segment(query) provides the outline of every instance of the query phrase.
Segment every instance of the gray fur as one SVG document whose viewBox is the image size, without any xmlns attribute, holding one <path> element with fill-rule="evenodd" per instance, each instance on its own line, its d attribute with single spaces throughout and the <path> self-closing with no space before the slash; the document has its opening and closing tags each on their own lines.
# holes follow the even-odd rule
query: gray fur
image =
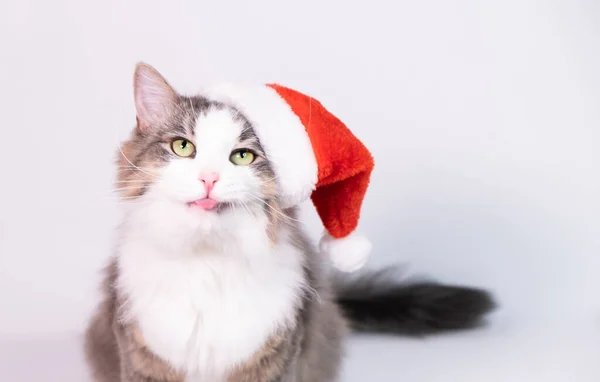
<svg viewBox="0 0 600 382">
<path fill-rule="evenodd" d="M 297 291 L 303 297 L 296 313 L 296 324 L 291 328 L 274 331 L 257 354 L 230 372 L 227 382 L 337 382 L 344 351 L 344 340 L 351 326 L 355 330 L 421 334 L 450 329 L 462 329 L 476 326 L 482 316 L 493 308 L 490 297 L 483 291 L 435 284 L 403 285 L 377 277 L 368 276 L 357 282 L 336 284 L 333 288 L 331 277 L 322 268 L 322 261 L 308 237 L 297 223 L 295 209 L 282 210 L 278 201 L 278 189 L 273 170 L 264 151 L 249 122 L 241 113 L 235 115 L 244 122 L 244 129 L 239 139 L 261 157 L 252 168 L 263 181 L 262 192 L 270 224 L 268 229 L 274 245 L 282 239 L 280 233 L 284 227 L 292 232 L 291 243 L 301 250 L 304 257 L 304 275 L 306 288 Z M 127 297 L 119 294 L 116 285 L 119 275 L 115 259 L 107 267 L 102 291 L 103 299 L 91 321 L 86 334 L 85 352 L 94 382 L 185 382 L 185 376 L 155 356 L 144 344 L 143 338 L 132 324 L 125 324 L 118 319 Z M 141 197 L 152 182 L 152 170 L 159 168 L 169 161 L 172 154 L 165 148 L 169 141 L 177 137 L 192 139 L 195 119 L 212 108 L 231 108 L 231 106 L 209 101 L 202 97 L 177 96 L 169 117 L 161 126 L 146 125 L 137 128 L 119 152 L 118 169 L 118 181 L 136 181 L 141 185 L 137 189 L 124 191 L 121 195 L 128 198 Z"/>
</svg>

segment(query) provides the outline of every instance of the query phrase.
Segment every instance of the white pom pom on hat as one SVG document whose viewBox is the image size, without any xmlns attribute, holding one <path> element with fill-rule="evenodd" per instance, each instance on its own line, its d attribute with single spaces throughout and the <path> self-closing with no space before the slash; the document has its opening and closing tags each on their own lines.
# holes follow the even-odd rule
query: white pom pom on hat
<svg viewBox="0 0 600 382">
<path fill-rule="evenodd" d="M 361 268 L 369 259 L 371 244 L 367 238 L 354 233 L 359 221 L 362 203 L 369 184 L 374 164 L 373 157 L 367 149 L 338 118 L 331 114 L 318 100 L 289 88 L 274 84 L 255 86 L 236 86 L 232 84 L 223 84 L 212 89 L 206 94 L 209 98 L 229 104 L 239 109 L 250 121 L 274 168 L 281 189 L 283 206 L 287 208 L 297 205 L 311 197 L 327 232 L 321 240 L 319 247 L 321 252 L 328 255 L 332 264 L 341 271 L 352 272 Z"/>
<path fill-rule="evenodd" d="M 330 259 L 334 267 L 345 272 L 353 272 L 362 268 L 368 260 L 372 245 L 370 241 L 366 237 L 355 234 L 351 234 L 347 237 L 336 239 L 326 233 L 322 238 L 319 244 L 320 251 L 329 255 Z"/>
</svg>

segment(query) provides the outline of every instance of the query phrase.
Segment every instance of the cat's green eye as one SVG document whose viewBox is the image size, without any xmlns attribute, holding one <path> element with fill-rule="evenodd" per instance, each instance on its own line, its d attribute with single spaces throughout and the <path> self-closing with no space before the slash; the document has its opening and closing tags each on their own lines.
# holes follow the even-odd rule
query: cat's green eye
<svg viewBox="0 0 600 382">
<path fill-rule="evenodd" d="M 174 153 L 179 156 L 184 158 L 192 156 L 195 152 L 195 146 L 189 141 L 185 139 L 176 139 L 171 143 L 171 147 Z"/>
<path fill-rule="evenodd" d="M 241 166 L 246 166 L 250 164 L 255 161 L 255 156 L 252 152 L 245 150 L 241 150 L 235 152 L 231 154 L 230 159 L 231 162 L 236 165 Z"/>
</svg>

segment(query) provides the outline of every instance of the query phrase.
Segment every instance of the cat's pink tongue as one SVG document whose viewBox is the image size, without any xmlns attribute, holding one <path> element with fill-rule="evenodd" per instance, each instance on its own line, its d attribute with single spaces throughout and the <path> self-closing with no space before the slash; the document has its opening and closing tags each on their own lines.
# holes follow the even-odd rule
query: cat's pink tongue
<svg viewBox="0 0 600 382">
<path fill-rule="evenodd" d="M 214 209 L 217 205 L 218 203 L 216 200 L 208 198 L 204 198 L 204 199 L 197 200 L 190 203 L 190 206 L 197 207 L 198 207 L 204 210 L 210 210 Z"/>
</svg>

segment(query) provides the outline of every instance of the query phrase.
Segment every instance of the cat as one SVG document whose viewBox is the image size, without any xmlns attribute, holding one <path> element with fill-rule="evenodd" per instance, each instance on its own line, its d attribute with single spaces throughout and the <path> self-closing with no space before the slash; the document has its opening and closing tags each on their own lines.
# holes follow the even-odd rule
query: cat
<svg viewBox="0 0 600 382">
<path fill-rule="evenodd" d="M 125 210 L 119 229 L 115 253 L 105 271 L 102 299 L 87 328 L 84 348 L 93 382 L 337 382 L 344 353 L 344 339 L 351 331 L 414 335 L 478 327 L 495 306 L 491 293 L 481 289 L 428 282 L 401 283 L 387 270 L 346 278 L 331 273 L 303 230 L 295 208 L 281 208 L 276 174 L 249 120 L 232 105 L 214 101 L 202 95 L 186 96 L 178 93 L 155 68 L 141 62 L 135 69 L 133 89 L 138 122 L 129 139 L 119 149 L 117 163 L 117 185 Z"/>
</svg>

